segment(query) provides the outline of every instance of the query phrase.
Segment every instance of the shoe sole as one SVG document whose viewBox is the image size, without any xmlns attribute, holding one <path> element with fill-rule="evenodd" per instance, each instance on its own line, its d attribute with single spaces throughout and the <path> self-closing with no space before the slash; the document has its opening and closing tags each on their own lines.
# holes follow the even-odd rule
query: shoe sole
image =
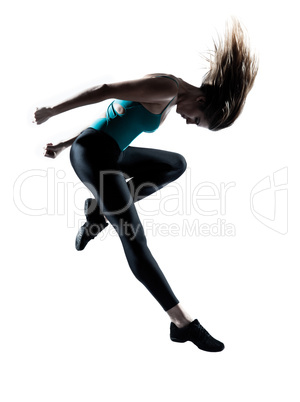
<svg viewBox="0 0 300 402">
<path fill-rule="evenodd" d="M 84 213 L 86 217 L 87 220 L 89 213 L 89 211 L 88 210 L 93 200 L 94 199 L 89 199 L 91 198 L 85 200 L 84 209 Z"/>
<path fill-rule="evenodd" d="M 222 349 L 212 350 L 204 347 L 200 347 L 196 345 L 194 346 L 198 347 L 201 350 L 206 352 L 213 353 L 217 353 L 223 351 L 225 348 L 225 346 L 222 347 Z M 184 343 L 189 341 L 190 342 L 194 344 L 195 343 L 189 340 L 181 340 L 177 338 L 171 338 L 173 337 L 169 338 L 174 342 L 180 343 Z"/>
<path fill-rule="evenodd" d="M 87 244 L 82 244 L 82 240 L 86 229 L 83 225 L 79 230 L 76 237 L 75 242 L 75 247 L 77 251 L 81 251 L 85 248 L 89 241 L 95 239 L 93 238 L 89 239 L 86 243 Z M 89 213 L 89 208 L 93 200 L 94 199 L 89 198 L 85 200 L 84 209 L 84 213 L 87 220 Z"/>
<path fill-rule="evenodd" d="M 83 225 L 79 230 L 76 237 L 75 242 L 75 247 L 77 251 L 82 251 L 86 246 L 88 242 L 87 241 L 84 245 L 83 240 L 84 233 L 86 229 Z M 92 240 L 91 238 L 89 241 Z"/>
<path fill-rule="evenodd" d="M 176 338 L 170 337 L 170 339 L 174 342 L 183 343 L 187 342 L 187 340 L 183 340 Z"/>
<path fill-rule="evenodd" d="M 78 232 L 75 241 L 75 247 L 77 251 L 82 251 L 90 241 L 97 237 L 99 233 L 103 231 L 108 225 L 108 223 L 104 223 L 106 224 L 99 225 L 100 231 L 99 229 L 98 233 L 93 235 L 89 237 L 85 237 L 85 232 L 87 231 L 87 227 L 86 229 L 85 224 L 82 226 L 81 227 Z M 96 224 L 95 224 L 95 225 L 99 226 Z"/>
</svg>

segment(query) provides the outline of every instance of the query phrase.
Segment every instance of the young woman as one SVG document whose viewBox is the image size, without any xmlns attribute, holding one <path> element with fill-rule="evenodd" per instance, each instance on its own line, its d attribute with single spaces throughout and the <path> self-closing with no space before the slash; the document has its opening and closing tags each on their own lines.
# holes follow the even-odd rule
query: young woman
<svg viewBox="0 0 300 402">
<path fill-rule="evenodd" d="M 142 132 L 153 132 L 162 124 L 171 109 L 176 105 L 176 111 L 190 124 L 216 131 L 230 126 L 241 113 L 247 96 L 253 85 L 257 73 L 258 65 L 256 57 L 251 54 L 244 32 L 237 20 L 233 19 L 231 27 L 227 29 L 224 40 L 215 45 L 214 54 L 210 60 L 210 69 L 204 77 L 201 87 L 196 87 L 179 78 L 169 74 L 150 74 L 138 80 L 99 85 L 53 107 L 44 107 L 35 111 L 35 120 L 37 124 L 43 123 L 51 117 L 75 108 L 111 99 L 115 99 L 108 107 L 106 113 L 77 136 L 70 140 L 57 145 L 47 144 L 45 156 L 54 158 L 64 149 L 71 145 L 70 157 L 71 163 L 77 175 L 92 193 L 95 199 L 87 199 L 84 208 L 87 221 L 79 231 L 76 240 L 76 250 L 83 250 L 86 244 L 110 223 L 118 233 L 131 270 L 136 277 L 151 293 L 171 318 L 170 337 L 172 341 L 179 342 L 191 341 L 199 348 L 206 351 L 217 352 L 224 349 L 223 343 L 213 338 L 203 327 L 197 319 L 193 320 L 180 304 L 150 251 L 134 203 L 153 193 L 179 177 L 187 169 L 184 157 L 176 153 L 152 149 L 133 147 L 128 145 Z"/>
</svg>

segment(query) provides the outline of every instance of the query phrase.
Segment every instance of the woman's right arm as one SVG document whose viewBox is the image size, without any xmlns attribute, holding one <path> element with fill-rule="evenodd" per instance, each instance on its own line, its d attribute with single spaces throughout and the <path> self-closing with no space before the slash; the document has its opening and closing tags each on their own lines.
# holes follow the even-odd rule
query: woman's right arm
<svg viewBox="0 0 300 402">
<path fill-rule="evenodd" d="M 103 85 L 96 87 L 91 88 L 83 92 L 78 95 L 67 100 L 52 107 L 44 107 L 36 110 L 34 114 L 36 124 L 42 124 L 50 118 L 59 114 L 67 111 L 72 109 L 87 105 L 100 102 L 104 100 L 109 99 L 107 92 L 107 84 L 103 84 Z"/>
<path fill-rule="evenodd" d="M 150 103 L 163 103 L 171 99 L 177 94 L 178 90 L 176 83 L 173 81 L 157 77 L 146 77 L 141 79 L 116 83 L 100 85 L 92 88 L 76 96 L 53 107 L 46 107 L 36 110 L 35 115 L 35 120 L 37 124 L 43 123 L 51 117 L 75 108 L 103 101 L 111 98 L 122 99 L 132 101 Z"/>
</svg>

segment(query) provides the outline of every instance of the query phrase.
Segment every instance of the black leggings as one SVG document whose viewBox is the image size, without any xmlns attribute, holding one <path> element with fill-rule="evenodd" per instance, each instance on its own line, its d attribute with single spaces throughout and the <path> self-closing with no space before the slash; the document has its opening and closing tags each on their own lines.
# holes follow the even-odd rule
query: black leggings
<svg viewBox="0 0 300 402">
<path fill-rule="evenodd" d="M 186 160 L 179 154 L 160 150 L 135 147 L 129 147 L 125 150 L 121 151 L 114 139 L 107 134 L 89 127 L 79 135 L 71 147 L 70 158 L 72 166 L 80 179 L 93 194 L 101 211 L 117 231 L 123 246 L 126 257 L 133 274 L 143 284 L 166 311 L 179 303 L 165 277 L 151 253 L 148 247 L 144 231 L 135 207 L 133 203 L 153 193 L 179 177 L 186 170 Z"/>
</svg>

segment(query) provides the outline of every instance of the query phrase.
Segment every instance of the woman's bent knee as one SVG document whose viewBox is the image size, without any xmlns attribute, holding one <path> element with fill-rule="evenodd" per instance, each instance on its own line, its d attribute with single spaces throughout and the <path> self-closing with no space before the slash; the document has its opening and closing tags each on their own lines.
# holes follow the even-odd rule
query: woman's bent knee
<svg viewBox="0 0 300 402">
<path fill-rule="evenodd" d="M 184 173 L 187 167 L 187 163 L 185 157 L 180 154 L 178 154 L 178 162 L 179 170 L 182 172 L 180 173 Z"/>
<path fill-rule="evenodd" d="M 184 173 L 187 167 L 187 163 L 185 158 L 181 154 L 177 153 L 175 155 L 174 165 L 174 169 L 176 172 L 176 176 L 179 177 Z"/>
</svg>

